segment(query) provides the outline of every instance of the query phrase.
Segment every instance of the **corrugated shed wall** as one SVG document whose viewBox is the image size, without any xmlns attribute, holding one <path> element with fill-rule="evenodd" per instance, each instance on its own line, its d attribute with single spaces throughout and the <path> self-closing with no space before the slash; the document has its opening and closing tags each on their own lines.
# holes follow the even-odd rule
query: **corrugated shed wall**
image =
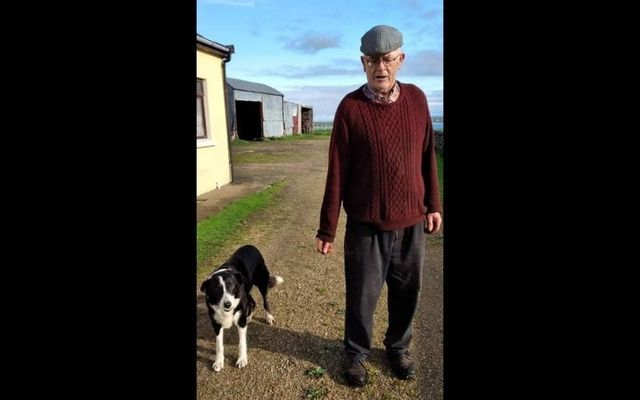
<svg viewBox="0 0 640 400">
<path fill-rule="evenodd" d="M 276 95 L 262 94 L 263 117 L 264 137 L 282 137 L 284 134 L 283 107 L 283 97 Z"/>
<path fill-rule="evenodd" d="M 231 89 L 230 92 L 233 99 L 230 103 L 236 101 L 247 101 L 260 102 L 262 109 L 262 117 L 263 133 L 264 137 L 282 137 L 284 133 L 283 108 L 283 100 L 282 96 Z M 235 121 L 230 124 L 233 132 L 236 126 Z M 234 110 L 236 107 L 229 107 L 230 110 Z M 235 112 L 230 113 L 236 118 Z"/>
<path fill-rule="evenodd" d="M 294 132 L 294 128 L 293 121 L 294 116 L 297 116 L 297 111 L 298 105 L 294 103 L 284 101 L 284 131 L 285 135 L 290 135 L 300 133 L 298 132 Z"/>
<path fill-rule="evenodd" d="M 260 93 L 253 92 L 249 92 L 238 90 L 234 90 L 234 92 L 235 100 L 248 101 L 253 101 L 262 102 L 263 100 L 262 96 L 264 96 Z"/>
</svg>

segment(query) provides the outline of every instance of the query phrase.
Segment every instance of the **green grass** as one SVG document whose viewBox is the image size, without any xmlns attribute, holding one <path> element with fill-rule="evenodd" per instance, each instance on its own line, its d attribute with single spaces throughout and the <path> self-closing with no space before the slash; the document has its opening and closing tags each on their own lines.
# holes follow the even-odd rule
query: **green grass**
<svg viewBox="0 0 640 400">
<path fill-rule="evenodd" d="M 202 221 L 197 224 L 197 263 L 198 267 L 202 266 L 204 262 L 216 255 L 219 250 L 233 235 L 237 235 L 238 227 L 249 217 L 256 212 L 265 208 L 272 204 L 274 200 L 287 184 L 285 180 L 278 180 L 268 187 L 256 193 L 231 203 L 225 208 L 218 213 Z"/>
<path fill-rule="evenodd" d="M 283 137 L 270 138 L 267 140 L 280 141 L 289 141 L 306 140 L 329 139 L 331 134 L 331 130 L 318 130 L 313 133 L 307 133 L 296 135 L 287 135 Z"/>
<path fill-rule="evenodd" d="M 261 152 L 243 152 L 234 154 L 233 158 L 233 162 L 238 164 L 253 163 L 275 163 L 289 160 L 293 157 L 289 154 L 284 153 L 280 154 L 276 154 Z"/>
<path fill-rule="evenodd" d="M 307 133 L 295 135 L 287 135 L 283 137 L 275 137 L 265 138 L 262 140 L 252 141 L 254 140 L 247 140 L 237 139 L 231 142 L 232 147 L 246 146 L 251 143 L 258 143 L 262 141 L 274 142 L 285 141 L 283 142 L 302 140 L 318 140 L 329 139 L 331 135 L 331 129 L 325 129 L 321 130 L 316 130 L 312 133 Z"/>
<path fill-rule="evenodd" d="M 325 396 L 325 391 L 322 389 L 320 389 L 308 387 L 303 390 L 304 394 L 304 398 L 309 399 L 320 399 Z"/>
<path fill-rule="evenodd" d="M 328 129 L 318 129 L 314 130 L 314 135 L 331 135 L 332 129 L 330 128 L 326 128 Z"/>
<path fill-rule="evenodd" d="M 254 142 L 255 141 L 251 141 L 239 139 L 236 139 L 232 141 L 231 144 L 232 147 L 245 146 L 249 144 Z"/>
</svg>

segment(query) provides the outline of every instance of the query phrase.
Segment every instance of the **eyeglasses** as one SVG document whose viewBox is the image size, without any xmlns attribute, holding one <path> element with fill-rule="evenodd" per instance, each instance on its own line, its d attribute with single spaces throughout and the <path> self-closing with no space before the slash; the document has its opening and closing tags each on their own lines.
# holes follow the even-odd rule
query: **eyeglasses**
<svg viewBox="0 0 640 400">
<path fill-rule="evenodd" d="M 364 57 L 366 65 L 370 67 L 377 65 L 382 62 L 385 66 L 388 66 L 394 63 L 399 58 L 402 53 L 401 53 L 396 56 L 397 57 L 392 58 L 386 57 L 374 57 L 366 56 Z"/>
</svg>

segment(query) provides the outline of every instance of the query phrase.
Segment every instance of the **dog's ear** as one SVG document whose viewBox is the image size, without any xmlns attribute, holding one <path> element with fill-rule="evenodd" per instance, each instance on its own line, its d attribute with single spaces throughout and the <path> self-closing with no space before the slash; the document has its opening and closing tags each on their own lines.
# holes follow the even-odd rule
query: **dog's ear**
<svg viewBox="0 0 640 400">
<path fill-rule="evenodd" d="M 210 279 L 207 279 L 201 284 L 200 291 L 204 293 L 205 291 L 206 286 L 209 280 Z"/>
<path fill-rule="evenodd" d="M 234 272 L 233 274 L 239 285 L 243 285 L 244 284 L 244 280 L 243 275 L 239 272 Z"/>
</svg>

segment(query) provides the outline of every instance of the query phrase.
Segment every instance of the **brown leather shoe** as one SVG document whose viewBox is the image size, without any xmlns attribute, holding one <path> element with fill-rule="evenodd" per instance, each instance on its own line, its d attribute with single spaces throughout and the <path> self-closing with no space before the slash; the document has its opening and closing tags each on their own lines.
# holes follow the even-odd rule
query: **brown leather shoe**
<svg viewBox="0 0 640 400">
<path fill-rule="evenodd" d="M 398 378 L 403 379 L 407 379 L 411 378 L 414 374 L 416 369 L 416 364 L 411 357 L 408 351 L 399 354 L 387 353 L 387 356 L 390 361 L 392 369 Z"/>
<path fill-rule="evenodd" d="M 345 371 L 345 376 L 349 384 L 353 386 L 361 387 L 365 385 L 367 380 L 367 372 L 365 367 L 362 361 L 349 360 L 346 364 Z"/>
</svg>

